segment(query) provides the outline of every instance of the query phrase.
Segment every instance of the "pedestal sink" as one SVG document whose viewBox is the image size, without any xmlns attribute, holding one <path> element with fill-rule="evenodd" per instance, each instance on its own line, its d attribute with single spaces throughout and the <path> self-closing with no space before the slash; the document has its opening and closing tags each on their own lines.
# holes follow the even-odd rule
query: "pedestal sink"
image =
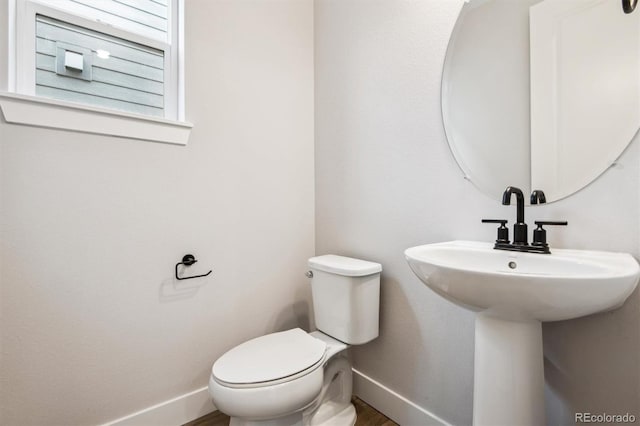
<svg viewBox="0 0 640 426">
<path fill-rule="evenodd" d="M 405 251 L 405 256 L 412 270 L 427 286 L 450 302 L 476 313 L 473 423 L 477 426 L 522 425 L 538 426 L 545 424 L 543 392 L 544 380 L 541 322 L 565 320 L 614 309 L 621 306 L 637 286 L 640 270 L 638 263 L 630 254 L 620 253 L 559 249 L 552 249 L 552 254 L 538 254 L 493 250 L 493 244 L 467 241 L 455 241 L 413 247 Z"/>
</svg>

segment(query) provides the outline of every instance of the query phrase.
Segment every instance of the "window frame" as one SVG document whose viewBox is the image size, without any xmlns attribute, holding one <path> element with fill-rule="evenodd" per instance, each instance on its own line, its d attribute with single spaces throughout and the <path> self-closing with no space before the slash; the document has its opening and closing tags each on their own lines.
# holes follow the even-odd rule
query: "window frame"
<svg viewBox="0 0 640 426">
<path fill-rule="evenodd" d="M 0 93 L 0 106 L 7 122 L 39 126 L 37 118 L 23 116 L 27 104 L 34 103 L 33 110 L 42 113 L 42 108 L 55 108 L 60 111 L 51 112 L 68 119 L 54 125 L 48 120 L 43 120 L 41 127 L 56 128 L 84 132 L 126 137 L 122 132 L 111 129 L 126 121 L 128 129 L 134 121 L 140 121 L 140 130 L 133 133 L 131 138 L 186 145 L 192 124 L 185 122 L 184 79 L 184 0 L 172 0 L 168 12 L 167 42 L 164 42 L 78 15 L 69 12 L 35 0 L 9 0 L 7 11 L 7 33 L 8 49 L 5 87 L 8 93 Z M 164 51 L 164 117 L 162 118 L 85 104 L 47 98 L 35 95 L 36 25 L 36 15 L 41 15 L 127 40 Z M 179 135 L 174 142 L 161 135 L 162 130 L 172 125 L 176 127 L 175 135 Z M 79 117 L 95 116 L 97 120 L 90 120 L 84 125 L 78 125 L 76 121 Z M 156 124 L 160 126 L 158 130 L 149 132 L 149 138 L 141 137 L 141 133 L 151 128 Z M 99 128 L 91 128 L 90 125 L 99 125 Z M 8 115 L 12 117 L 12 121 L 7 120 Z M 110 119 L 114 123 L 108 126 Z M 76 118 L 73 110 L 77 110 Z"/>
</svg>

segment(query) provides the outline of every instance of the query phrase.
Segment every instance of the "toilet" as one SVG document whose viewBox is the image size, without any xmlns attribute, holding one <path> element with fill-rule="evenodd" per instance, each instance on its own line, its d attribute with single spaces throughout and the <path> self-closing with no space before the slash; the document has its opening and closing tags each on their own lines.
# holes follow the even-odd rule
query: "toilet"
<svg viewBox="0 0 640 426">
<path fill-rule="evenodd" d="M 379 297 L 381 264 L 335 255 L 311 257 L 308 262 L 311 281 L 314 315 L 317 331 L 308 333 L 299 328 L 273 333 L 252 339 L 232 348 L 214 362 L 209 383 L 209 392 L 217 408 L 231 417 L 230 426 L 329 426 L 353 426 L 356 419 L 355 407 L 351 404 L 352 386 L 352 374 L 350 362 L 346 355 L 346 349 L 351 345 L 364 344 L 376 338 L 379 332 Z"/>
</svg>

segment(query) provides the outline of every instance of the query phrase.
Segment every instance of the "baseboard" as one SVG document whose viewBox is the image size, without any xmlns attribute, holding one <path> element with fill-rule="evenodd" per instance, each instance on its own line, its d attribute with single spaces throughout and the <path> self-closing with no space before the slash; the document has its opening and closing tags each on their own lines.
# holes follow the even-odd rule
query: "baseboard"
<svg viewBox="0 0 640 426">
<path fill-rule="evenodd" d="M 153 406 L 109 422 L 102 426 L 177 426 L 196 419 L 216 410 L 211 400 L 207 386 Z"/>
<path fill-rule="evenodd" d="M 425 409 L 421 407 L 359 371 L 353 368 L 353 393 L 367 403 L 397 423 L 403 426 L 413 426 L 417 425 L 424 426 L 451 426 L 447 422 Z"/>
<path fill-rule="evenodd" d="M 353 393 L 397 423 L 404 426 L 418 425 L 423 426 L 451 426 L 447 422 L 430 412 L 357 370 L 353 368 Z M 217 410 L 211 401 L 207 386 L 134 413 L 106 423 L 101 426 L 178 426 L 198 418 Z"/>
</svg>

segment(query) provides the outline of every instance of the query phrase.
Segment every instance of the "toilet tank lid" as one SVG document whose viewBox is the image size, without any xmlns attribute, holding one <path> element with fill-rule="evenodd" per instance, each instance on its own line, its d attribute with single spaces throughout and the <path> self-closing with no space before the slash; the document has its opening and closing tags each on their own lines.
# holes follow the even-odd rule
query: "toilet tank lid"
<svg viewBox="0 0 640 426">
<path fill-rule="evenodd" d="M 346 276 L 365 276 L 381 272 L 382 268 L 381 264 L 373 262 L 347 257 L 335 255 L 323 255 L 310 258 L 308 262 L 309 267 L 313 269 L 330 273 Z"/>
</svg>

